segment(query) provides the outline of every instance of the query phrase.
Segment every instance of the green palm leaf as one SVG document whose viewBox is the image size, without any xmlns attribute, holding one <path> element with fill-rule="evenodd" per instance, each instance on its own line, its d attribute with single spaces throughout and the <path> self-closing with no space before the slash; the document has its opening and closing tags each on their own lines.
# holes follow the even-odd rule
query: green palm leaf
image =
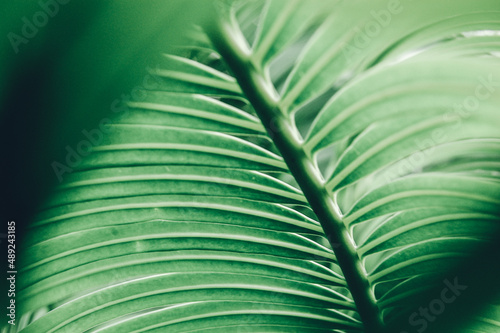
<svg viewBox="0 0 500 333">
<path fill-rule="evenodd" d="M 462 263 L 475 249 L 495 241 L 499 215 L 500 194 L 499 69 L 498 65 L 500 6 L 497 1 L 458 1 L 453 8 L 441 2 L 424 1 L 399 3 L 379 1 L 319 2 L 269 0 L 248 2 L 217 2 L 209 19 L 190 31 L 191 38 L 173 54 L 166 54 L 152 73 L 156 79 L 154 87 L 141 90 L 142 99 L 128 101 L 126 111 L 106 126 L 104 136 L 42 206 L 25 239 L 18 301 L 29 325 L 19 328 L 27 332 L 382 332 L 413 308 L 417 296 L 436 287 L 436 279 Z M 497 305 L 492 302 L 477 316 L 471 316 L 463 332 L 491 332 L 500 329 Z"/>
</svg>

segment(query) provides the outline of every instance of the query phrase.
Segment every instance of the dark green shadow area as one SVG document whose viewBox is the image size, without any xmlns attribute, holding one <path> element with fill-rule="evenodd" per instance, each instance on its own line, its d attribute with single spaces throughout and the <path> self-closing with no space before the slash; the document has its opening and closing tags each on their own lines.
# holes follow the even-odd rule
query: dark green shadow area
<svg viewBox="0 0 500 333">
<path fill-rule="evenodd" d="M 67 146 L 75 148 L 79 142 L 87 139 L 82 131 L 96 129 L 102 119 L 114 116 L 112 106 L 139 85 L 147 73 L 148 66 L 153 68 L 159 56 L 181 40 L 184 30 L 193 22 L 198 22 L 203 12 L 203 5 L 198 1 L 105 1 L 71 1 L 52 8 L 52 15 L 40 5 L 54 2 L 49 0 L 37 2 L 7 2 L 0 5 L 0 10 L 3 14 L 0 29 L 2 40 L 0 48 L 0 115 L 2 151 L 1 173 L 2 177 L 2 210 L 0 236 L 5 236 L 8 221 L 14 220 L 16 224 L 16 243 L 18 248 L 22 244 L 23 234 L 37 207 L 50 193 L 52 188 L 59 182 L 52 165 L 55 160 L 66 165 Z M 1 263 L 0 269 L 6 272 L 6 238 L 0 238 Z M 6 297 L 6 281 L 2 278 L 0 285 L 3 307 Z M 27 27 L 29 21 L 34 27 Z M 43 22 L 44 12 L 47 20 Z"/>
<path fill-rule="evenodd" d="M 496 304 L 500 293 L 500 286 L 497 279 L 500 274 L 500 227 L 492 236 L 493 241 L 489 242 L 478 248 L 453 269 L 436 279 L 435 283 L 436 287 L 431 289 L 415 298 L 410 309 L 400 314 L 388 329 L 387 333 L 407 333 L 422 332 L 431 333 L 458 332 L 474 323 L 474 318 L 483 315 L 485 310 L 487 311 L 487 304 Z M 448 302 L 442 301 L 443 289 L 449 290 L 450 283 L 454 290 L 447 291 L 444 296 L 454 300 Z M 441 311 L 435 315 L 436 310 Z M 427 310 L 427 314 L 421 312 Z"/>
</svg>

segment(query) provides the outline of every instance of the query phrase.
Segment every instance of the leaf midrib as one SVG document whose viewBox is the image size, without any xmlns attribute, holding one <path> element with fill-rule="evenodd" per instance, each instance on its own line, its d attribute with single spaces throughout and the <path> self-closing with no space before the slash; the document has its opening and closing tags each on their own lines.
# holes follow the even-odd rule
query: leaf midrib
<svg viewBox="0 0 500 333">
<path fill-rule="evenodd" d="M 231 24 L 234 20 L 214 14 L 215 20 L 206 26 L 207 32 L 215 47 L 221 55 L 236 78 L 243 92 L 247 97 L 282 155 L 291 173 L 295 178 L 320 222 L 331 244 L 343 273 L 367 332 L 382 332 L 384 327 L 374 294 L 361 261 L 357 254 L 354 242 L 342 220 L 340 212 L 336 204 L 325 188 L 323 179 L 313 160 L 304 151 L 301 138 L 293 124 L 293 120 L 288 118 L 278 104 L 274 87 L 265 74 L 259 71 L 260 66 L 254 64 L 250 50 L 243 36 L 237 27 Z"/>
</svg>

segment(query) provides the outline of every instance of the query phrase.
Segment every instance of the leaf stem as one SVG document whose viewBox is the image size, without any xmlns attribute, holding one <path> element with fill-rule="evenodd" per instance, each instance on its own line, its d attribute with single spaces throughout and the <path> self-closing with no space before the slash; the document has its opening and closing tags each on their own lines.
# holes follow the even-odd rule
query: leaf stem
<svg viewBox="0 0 500 333">
<path fill-rule="evenodd" d="M 259 69 L 260 67 L 253 62 L 250 49 L 240 31 L 229 17 L 218 15 L 213 15 L 214 21 L 207 24 L 206 29 L 210 39 L 229 67 L 234 74 L 244 93 L 251 103 L 284 159 L 290 171 L 296 180 L 319 220 L 330 242 L 367 332 L 379 333 L 384 331 L 384 327 L 374 294 L 367 278 L 366 272 L 357 253 L 354 242 L 342 220 L 341 215 L 333 199 L 324 187 L 323 181 L 320 173 L 314 162 L 308 157 L 303 148 L 300 136 L 291 119 L 280 109 L 276 92 L 273 85 Z"/>
</svg>

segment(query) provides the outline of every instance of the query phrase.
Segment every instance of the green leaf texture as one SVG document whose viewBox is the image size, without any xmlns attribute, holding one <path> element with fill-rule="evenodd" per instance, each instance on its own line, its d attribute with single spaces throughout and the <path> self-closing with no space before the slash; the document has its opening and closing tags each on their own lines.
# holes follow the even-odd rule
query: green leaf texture
<svg viewBox="0 0 500 333">
<path fill-rule="evenodd" d="M 20 312 L 31 318 L 21 332 L 381 332 L 399 312 L 412 308 L 415 297 L 435 286 L 435 279 L 463 261 L 476 248 L 494 241 L 500 213 L 500 69 L 498 57 L 500 42 L 500 4 L 497 0 L 457 1 L 452 5 L 443 1 L 287 1 L 216 2 L 212 24 L 192 28 L 191 38 L 173 54 L 166 54 L 152 73 L 158 81 L 154 88 L 141 90 L 142 99 L 128 101 L 125 110 L 106 126 L 101 140 L 65 179 L 40 210 L 26 239 L 18 298 Z M 470 318 L 462 332 L 495 332 L 500 330 L 499 304 L 490 304 L 479 317 Z M 346 241 L 337 244 L 330 230 L 343 230 Z M 331 212 L 321 210 L 318 198 L 331 205 Z M 357 276 L 345 266 L 346 260 L 358 269 Z M 377 323 L 367 323 L 369 315 L 381 320 Z M 293 140 L 293 150 L 283 149 Z M 367 290 L 354 290 L 362 283 Z"/>
</svg>

